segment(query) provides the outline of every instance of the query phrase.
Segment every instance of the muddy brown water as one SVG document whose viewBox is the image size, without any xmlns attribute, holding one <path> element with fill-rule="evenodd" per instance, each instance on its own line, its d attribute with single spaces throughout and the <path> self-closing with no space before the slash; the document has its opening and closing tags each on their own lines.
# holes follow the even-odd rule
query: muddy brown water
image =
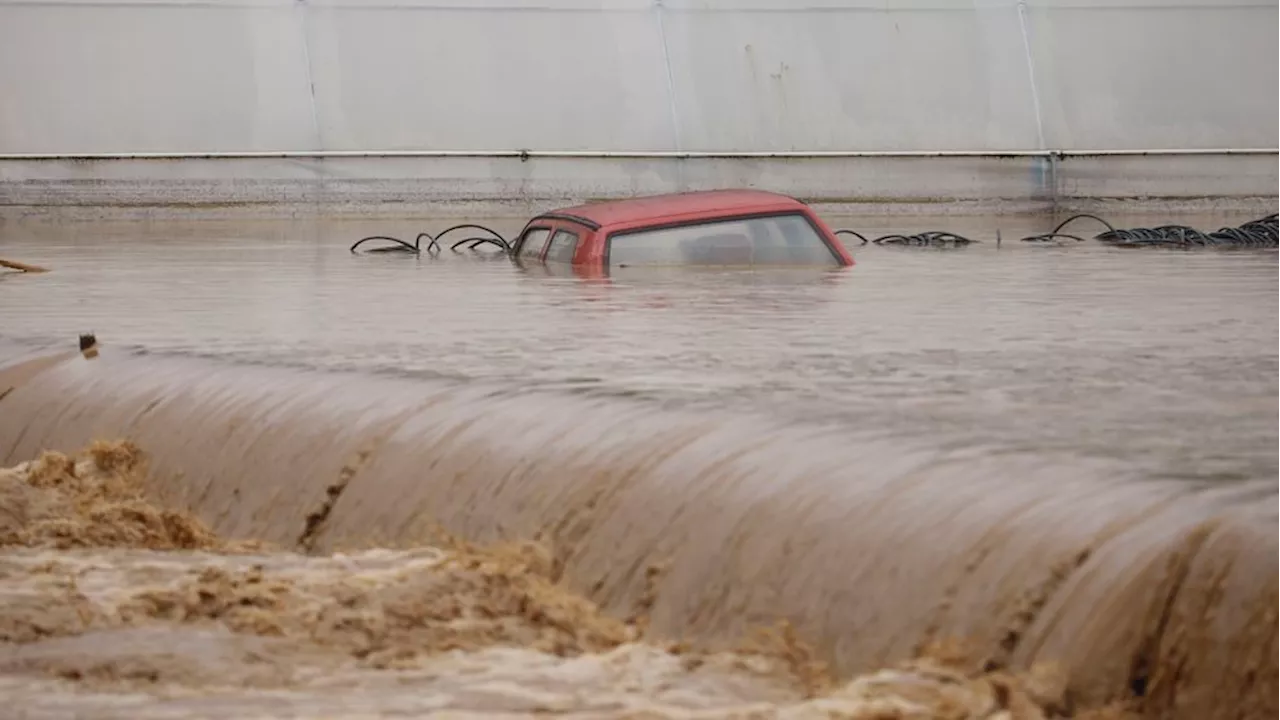
<svg viewBox="0 0 1280 720">
<path fill-rule="evenodd" d="M 92 361 L 76 355 L 0 375 L 0 461 L 10 466 L 49 448 L 71 451 L 98 437 L 128 435 L 153 455 L 156 497 L 199 514 L 224 536 L 256 538 L 311 552 L 416 543 L 427 520 L 478 541 L 538 537 L 549 540 L 569 586 L 621 615 L 645 593 L 645 568 L 662 567 L 651 617 L 654 633 L 717 648 L 753 624 L 787 617 L 846 675 L 892 663 L 939 636 L 964 635 L 1001 663 L 1063 662 L 1081 698 L 1101 702 L 1140 690 L 1157 710 L 1183 717 L 1237 717 L 1276 695 L 1277 256 L 1274 251 L 1117 250 L 1099 246 L 1031 247 L 1016 239 L 1053 226 L 1046 218 L 832 218 L 832 222 L 874 233 L 948 228 L 983 241 L 956 251 L 854 246 L 858 266 L 841 272 L 632 272 L 601 279 L 470 255 L 423 258 L 348 255 L 346 246 L 366 233 L 405 235 L 452 222 L 57 223 L 44 220 L 6 221 L 1 252 L 53 272 L 0 280 L 0 343 L 10 362 L 73 349 L 76 334 L 93 329 L 104 351 Z M 1249 217 L 1191 217 L 1176 220 L 1207 229 Z M 1118 223 L 1153 226 L 1168 219 L 1132 217 Z"/>
</svg>

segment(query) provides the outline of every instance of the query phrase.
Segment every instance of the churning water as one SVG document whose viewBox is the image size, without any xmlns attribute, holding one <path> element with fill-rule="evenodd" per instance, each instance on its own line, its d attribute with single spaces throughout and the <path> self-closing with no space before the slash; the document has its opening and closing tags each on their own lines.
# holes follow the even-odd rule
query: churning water
<svg viewBox="0 0 1280 720">
<path fill-rule="evenodd" d="M 947 218 L 833 219 L 833 224 L 871 232 L 949 229 L 983 241 L 958 250 L 853 246 L 858 265 L 841 271 L 628 271 L 601 278 L 481 256 L 351 256 L 346 247 L 365 234 L 409 235 L 448 224 L 332 221 L 62 224 L 37 219 L 3 225 L 0 255 L 52 268 L 53 273 L 0 279 L 0 342 L 11 359 L 93 330 L 105 348 L 101 358 L 64 358 L 35 375 L 1 371 L 0 462 L 16 464 L 49 447 L 71 452 L 96 437 L 129 436 L 154 456 L 156 497 L 201 516 L 223 536 L 256 538 L 307 553 L 420 541 L 424 517 L 475 541 L 546 538 L 565 583 L 619 617 L 646 599 L 652 632 L 717 647 L 752 625 L 786 617 L 844 674 L 895 662 L 942 636 L 964 636 L 996 665 L 1063 662 L 1078 698 L 1094 703 L 1135 695 L 1184 718 L 1267 706 L 1222 703 L 1221 697 L 1274 698 L 1276 618 L 1277 252 L 1122 250 L 1085 243 L 1043 248 L 1016 239 L 1052 228 L 1051 220 Z M 1186 222 L 1204 228 L 1252 219 L 1213 217 Z M 1159 224 L 1160 218 L 1122 218 L 1119 225 Z M 782 702 L 764 691 L 738 702 Z M 99 558 L 126 579 L 127 562 Z"/>
</svg>

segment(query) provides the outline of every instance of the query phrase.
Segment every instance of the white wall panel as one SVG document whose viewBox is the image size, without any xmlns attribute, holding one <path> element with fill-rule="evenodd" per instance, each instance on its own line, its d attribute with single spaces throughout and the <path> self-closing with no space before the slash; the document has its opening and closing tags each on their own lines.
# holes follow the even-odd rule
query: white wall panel
<svg viewBox="0 0 1280 720">
<path fill-rule="evenodd" d="M 656 16 L 647 2 L 595 3 L 589 9 L 572 3 L 555 3 L 556 7 L 487 7 L 460 3 L 453 7 L 400 1 L 395 8 L 329 0 L 311 8 L 312 63 L 325 149 L 608 149 L 659 150 L 672 145 L 672 120 Z"/>
<path fill-rule="evenodd" d="M 1037 149 L 1035 114 L 1013 5 L 977 9 L 969 2 L 891 10 L 881 3 L 815 9 L 787 9 L 800 3 L 777 2 L 744 10 L 731 10 L 727 2 L 712 10 L 686 0 L 667 13 L 673 65 L 684 70 L 675 77 L 685 148 L 705 150 L 790 150 Z"/>
<path fill-rule="evenodd" d="M 0 2 L 0 152 L 67 152 L 212 150 L 233 148 L 312 149 L 316 142 L 302 35 L 302 13 L 288 0 L 247 4 L 207 5 L 162 3 L 48 2 Z"/>
<path fill-rule="evenodd" d="M 963 150 L 1275 147 L 1277 135 L 1277 3 L 1273 0 L 697 0 L 0 0 L 0 153 L 64 153 L 442 149 L 790 151 L 819 150 Z"/>
<path fill-rule="evenodd" d="M 478 203 L 488 208 L 707 187 L 760 186 L 816 201 L 892 211 L 921 204 L 992 209 L 1044 209 L 1123 199 L 1181 207 L 1230 204 L 1274 208 L 1278 168 L 1275 155 L 1006 157 L 1000 151 L 1275 148 L 1277 139 L 1277 0 L 0 0 L 0 154 L 45 154 L 57 158 L 0 158 L 0 210 L 50 206 L 142 208 L 201 206 L 307 208 L 325 211 L 381 203 L 399 211 Z M 955 150 L 989 153 L 988 157 L 629 158 L 553 156 L 558 151 L 810 152 Z M 313 157 L 307 152 L 549 150 L 541 157 Z M 195 153 L 298 152 L 300 157 L 92 160 L 61 156 L 140 153 Z"/>
<path fill-rule="evenodd" d="M 1276 147 L 1278 134 L 1277 3 L 1260 0 L 1169 0 L 1137 2 L 1130 0 L 1037 0 L 1030 9 L 1035 66 L 1041 82 L 1046 132 L 1055 148 L 1076 149 Z"/>
</svg>

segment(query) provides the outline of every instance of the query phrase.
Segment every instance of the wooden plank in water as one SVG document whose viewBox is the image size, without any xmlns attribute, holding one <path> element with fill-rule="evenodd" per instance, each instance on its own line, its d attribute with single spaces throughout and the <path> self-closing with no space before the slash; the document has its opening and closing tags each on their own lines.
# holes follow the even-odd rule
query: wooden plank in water
<svg viewBox="0 0 1280 720">
<path fill-rule="evenodd" d="M 23 272 L 34 273 L 39 273 L 48 272 L 48 269 L 36 266 L 0 258 L 0 267 L 4 267 Z"/>
</svg>

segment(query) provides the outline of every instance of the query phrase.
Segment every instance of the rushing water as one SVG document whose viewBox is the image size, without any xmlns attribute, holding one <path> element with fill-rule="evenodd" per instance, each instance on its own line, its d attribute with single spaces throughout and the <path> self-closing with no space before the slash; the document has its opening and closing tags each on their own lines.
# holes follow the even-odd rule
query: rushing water
<svg viewBox="0 0 1280 720">
<path fill-rule="evenodd" d="M 830 218 L 831 223 L 872 233 L 949 229 L 982 241 L 968 248 L 947 251 L 855 245 L 856 267 L 842 271 L 628 271 L 604 279 L 579 277 L 564 268 L 519 268 L 504 260 L 467 257 L 351 256 L 347 245 L 367 233 L 411 236 L 419 229 L 439 229 L 453 222 L 319 221 L 66 223 L 11 220 L 0 226 L 0 255 L 51 267 L 50 275 L 5 278 L 0 287 L 0 337 L 47 341 L 93 329 L 104 344 L 266 363 L 356 369 L 418 376 L 490 380 L 679 405 L 720 407 L 914 436 L 1120 458 L 1151 474 L 1191 479 L 1274 478 L 1277 470 L 1277 264 L 1275 251 L 1117 250 L 1091 242 L 1048 248 L 1019 243 L 1016 238 L 1051 228 L 1048 218 Z M 1176 218 L 1206 229 L 1249 217 Z M 1118 225 L 1156 225 L 1167 218 L 1113 218 Z M 509 235 L 519 228 L 518 219 L 491 223 Z"/>
<path fill-rule="evenodd" d="M 565 590 L 539 547 L 524 542 L 480 551 L 452 543 L 450 548 L 380 549 L 318 557 L 252 543 L 227 543 L 190 516 L 158 507 L 147 501 L 135 447 L 95 442 L 76 462 L 57 452 L 0 472 L 0 578 L 0 696 L 24 718 L 173 719 L 239 717 L 310 718 L 555 716 L 572 718 L 866 720 L 952 718 L 956 720 L 1043 720 L 1073 709 L 1063 673 L 1045 664 L 1024 673 L 982 670 L 953 650 L 937 649 L 896 667 L 839 684 L 788 632 L 761 637 L 734 652 L 706 653 L 654 643 L 647 637 L 644 604 L 624 622 Z M 1130 716 L 1102 709 L 1073 717 L 1112 720 Z M 1236 664 L 1258 670 L 1257 657 Z"/>
</svg>

